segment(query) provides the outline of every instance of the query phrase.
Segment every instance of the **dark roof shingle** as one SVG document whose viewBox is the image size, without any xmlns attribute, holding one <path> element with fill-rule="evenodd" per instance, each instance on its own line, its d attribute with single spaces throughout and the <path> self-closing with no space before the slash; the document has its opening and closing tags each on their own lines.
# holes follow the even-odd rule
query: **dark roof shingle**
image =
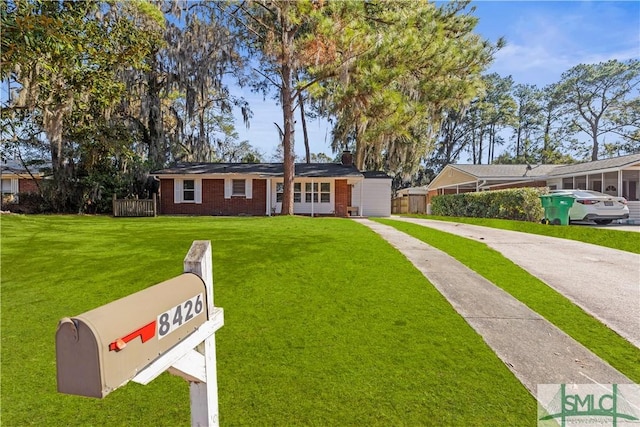
<svg viewBox="0 0 640 427">
<path fill-rule="evenodd" d="M 283 176 L 283 163 L 180 163 L 175 166 L 152 172 L 150 173 L 154 175 L 173 175 L 196 174 L 244 174 L 276 177 Z M 299 177 L 361 177 L 363 176 L 354 165 L 348 166 L 336 163 L 297 163 L 295 166 L 295 175 Z"/>
<path fill-rule="evenodd" d="M 583 172 L 596 172 L 602 170 L 621 168 L 627 166 L 632 165 L 635 163 L 640 163 L 640 153 L 612 158 L 569 165 L 562 165 L 556 166 L 556 168 L 547 175 L 552 176 L 558 176 Z"/>
<path fill-rule="evenodd" d="M 496 178 L 512 178 L 525 177 L 544 176 L 557 167 L 557 165 L 516 165 L 493 164 L 487 165 L 459 164 L 452 164 L 451 167 L 481 179 Z"/>
</svg>

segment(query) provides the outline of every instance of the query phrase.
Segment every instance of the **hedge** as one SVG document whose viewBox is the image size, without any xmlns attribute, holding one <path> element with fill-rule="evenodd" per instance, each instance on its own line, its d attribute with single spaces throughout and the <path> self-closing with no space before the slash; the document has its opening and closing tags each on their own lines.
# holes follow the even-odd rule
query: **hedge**
<svg viewBox="0 0 640 427">
<path fill-rule="evenodd" d="M 15 197 L 7 198 L 3 197 L 0 209 L 3 211 L 8 211 L 19 214 L 37 214 L 48 213 L 52 211 L 52 209 L 48 200 L 38 193 L 18 193 Z"/>
<path fill-rule="evenodd" d="M 548 193 L 549 189 L 545 187 L 537 188 L 524 187 L 520 188 L 480 192 L 473 192 L 457 194 L 436 196 L 431 199 L 431 211 L 433 215 L 463 217 L 494 218 L 536 222 L 540 221 L 545 215 L 538 196 Z"/>
</svg>

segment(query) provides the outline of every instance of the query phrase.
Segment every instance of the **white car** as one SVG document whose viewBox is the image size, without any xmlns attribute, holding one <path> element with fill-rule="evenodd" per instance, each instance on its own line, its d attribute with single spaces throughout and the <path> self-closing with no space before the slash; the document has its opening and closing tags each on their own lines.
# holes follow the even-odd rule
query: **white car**
<svg viewBox="0 0 640 427">
<path fill-rule="evenodd" d="M 626 199 L 622 197 L 613 196 L 599 192 L 590 190 L 570 189 L 572 190 L 552 190 L 551 194 L 565 194 L 575 198 L 574 203 L 569 211 L 569 221 L 593 221 L 597 224 L 610 224 L 613 220 L 626 219 L 629 217 L 629 211 Z"/>
</svg>

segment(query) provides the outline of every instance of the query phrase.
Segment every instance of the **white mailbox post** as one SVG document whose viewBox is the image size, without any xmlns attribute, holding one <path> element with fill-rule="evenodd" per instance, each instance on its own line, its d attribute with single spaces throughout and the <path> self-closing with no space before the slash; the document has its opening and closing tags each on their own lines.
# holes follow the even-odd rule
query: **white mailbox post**
<svg viewBox="0 0 640 427">
<path fill-rule="evenodd" d="M 65 318 L 60 321 L 56 335 L 56 355 L 58 392 L 101 398 L 130 381 L 146 385 L 166 370 L 190 381 L 191 426 L 219 426 L 215 334 L 224 324 L 223 309 L 214 306 L 212 251 L 210 241 L 194 241 L 184 260 L 184 274 L 72 318 Z"/>
</svg>

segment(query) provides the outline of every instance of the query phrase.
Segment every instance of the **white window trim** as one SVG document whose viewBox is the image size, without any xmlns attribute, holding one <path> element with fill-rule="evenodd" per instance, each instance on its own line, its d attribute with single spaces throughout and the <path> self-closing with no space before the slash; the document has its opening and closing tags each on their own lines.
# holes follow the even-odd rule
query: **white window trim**
<svg viewBox="0 0 640 427">
<path fill-rule="evenodd" d="M 245 197 L 246 195 L 246 186 L 247 188 L 246 180 L 242 179 L 233 179 L 231 180 L 232 184 L 232 197 Z M 242 192 L 236 192 L 235 183 L 237 182 L 242 184 Z"/>
<path fill-rule="evenodd" d="M 312 182 L 306 182 L 303 188 L 302 197 L 302 202 L 308 204 L 321 204 L 325 205 L 333 203 L 334 184 L 330 181 L 310 181 Z M 324 182 L 324 184 L 329 184 L 329 192 L 321 192 L 321 186 Z M 321 201 L 321 194 L 329 194 L 329 201 Z M 306 191 L 306 184 L 308 183 L 311 187 L 311 191 Z M 306 201 L 307 195 L 310 195 L 310 201 Z M 314 185 L 317 185 L 317 191 L 313 190 Z M 316 195 L 318 200 L 315 201 L 313 195 Z"/>
<path fill-rule="evenodd" d="M 4 188 L 2 191 L 3 194 L 9 194 L 16 195 L 19 191 L 19 180 L 16 178 L 2 178 L 2 180 L 10 181 L 10 187 L 9 192 L 4 191 Z"/>
<path fill-rule="evenodd" d="M 294 182 L 294 203 L 302 203 L 303 201 L 303 196 L 304 192 L 303 190 L 303 186 L 301 182 Z M 296 202 L 295 199 L 295 195 L 297 192 L 300 196 L 300 201 Z M 296 192 L 295 190 L 295 186 L 298 185 L 300 186 L 300 191 Z"/>
<path fill-rule="evenodd" d="M 304 183 L 300 181 L 294 181 L 294 203 L 304 203 L 303 197 L 304 195 Z M 283 203 L 277 201 L 277 197 L 279 194 L 283 194 L 283 192 L 278 192 L 278 185 L 284 185 L 283 182 L 279 181 L 277 182 L 276 182 L 273 188 L 273 192 L 275 196 L 274 199 L 275 203 Z M 300 201 L 295 201 L 295 195 L 297 192 L 300 196 Z M 296 185 L 300 187 L 300 191 L 295 191 Z"/>
<path fill-rule="evenodd" d="M 174 204 L 202 204 L 202 180 L 195 178 L 175 178 L 174 181 Z M 194 183 L 194 200 L 184 200 L 184 181 L 188 181 L 193 179 Z"/>
<path fill-rule="evenodd" d="M 318 187 L 319 203 L 327 204 L 328 203 L 332 203 L 333 196 L 334 190 L 334 185 L 332 185 L 332 182 L 328 181 L 322 181 L 324 182 L 320 182 Z M 329 184 L 329 191 L 325 192 L 321 191 L 322 185 L 323 184 Z M 328 194 L 329 198 L 330 199 L 326 201 L 322 201 L 322 195 L 324 194 Z"/>
<path fill-rule="evenodd" d="M 253 179 L 249 178 L 247 179 L 241 178 L 225 178 L 224 183 L 224 198 L 229 200 L 232 196 L 235 197 L 243 197 L 247 199 L 252 199 L 252 189 Z M 233 195 L 233 180 L 242 180 L 244 179 L 245 183 L 245 195 Z"/>
</svg>

